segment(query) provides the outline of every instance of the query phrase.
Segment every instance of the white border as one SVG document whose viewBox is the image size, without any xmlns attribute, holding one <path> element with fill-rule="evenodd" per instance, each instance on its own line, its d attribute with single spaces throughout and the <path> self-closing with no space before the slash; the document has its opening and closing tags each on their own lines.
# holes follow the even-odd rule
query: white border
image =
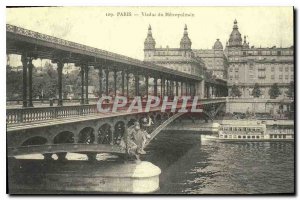
<svg viewBox="0 0 300 200">
<path fill-rule="evenodd" d="M 0 118 L 0 138 L 1 144 L 0 153 L 2 166 L 0 170 L 1 177 L 0 188 L 0 193 L 1 199 L 12 198 L 4 193 L 6 193 L 6 154 L 5 156 L 6 148 L 5 140 L 6 128 L 6 78 L 6 74 L 5 70 L 6 62 L 6 45 L 5 47 L 6 40 L 5 36 L 6 30 L 5 31 L 6 14 L 5 7 L 8 6 L 294 6 L 299 9 L 300 1 L 284 0 L 286 1 L 278 0 L 264 0 L 266 1 L 258 0 L 209 0 L 198 2 L 190 0 L 142 0 L 144 1 L 138 0 L 114 0 L 97 2 L 96 0 L 53 0 L 49 1 L 33 0 L 29 1 L 19 0 L 2 0 L 0 3 L 0 58 L 1 65 L 0 72 L 0 88 L 1 94 L 0 102 L 1 100 L 0 109 L 1 113 Z M 62 199 L 66 197 L 71 198 L 67 196 L 59 196 L 54 198 Z M 75 199 L 86 199 L 86 196 L 80 196 Z M 110 198 L 105 196 L 97 196 L 93 198 Z M 299 27 L 299 20 L 296 19 L 297 27 Z M 54 197 L 46 196 L 45 199 L 51 199 Z M 299 152 L 297 152 L 297 161 L 299 161 Z M 155 199 L 162 198 L 158 196 L 151 197 Z M 299 191 L 299 184 L 298 182 L 296 191 Z M 267 198 L 263 196 L 256 198 L 263 199 Z M 298 128 L 300 123 L 297 123 L 297 134 L 298 132 Z M 297 170 L 299 175 L 299 162 L 298 164 Z M 213 199 L 221 197 L 216 196 L 212 196 Z M 297 58 L 299 58 L 299 51 L 297 51 Z M 299 70 L 297 70 L 297 77 L 299 77 Z M 116 198 L 124 198 L 124 195 L 120 197 L 113 197 Z M 19 200 L 27 197 L 18 197 Z M 299 136 L 297 136 L 297 143 L 298 145 Z M 125 198 L 133 198 L 130 196 L 126 196 Z M 181 196 L 182 199 L 189 196 Z M 174 197 L 163 197 L 167 199 Z M 299 95 L 299 86 L 297 92 Z M 230 195 L 226 198 L 232 198 Z M 239 199 L 244 197 L 235 197 Z M 298 43 L 294 45 L 298 47 Z M 142 198 L 139 195 L 138 198 Z M 203 197 L 207 199 L 207 196 Z M 299 122 L 298 118 L 297 122 Z"/>
</svg>

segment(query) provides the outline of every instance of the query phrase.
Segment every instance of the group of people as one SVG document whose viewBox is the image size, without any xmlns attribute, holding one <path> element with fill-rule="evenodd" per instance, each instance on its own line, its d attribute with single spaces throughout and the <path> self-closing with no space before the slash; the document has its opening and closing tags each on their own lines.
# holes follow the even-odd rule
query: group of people
<svg viewBox="0 0 300 200">
<path fill-rule="evenodd" d="M 127 144 L 127 152 L 129 156 L 134 157 L 138 160 L 139 160 L 139 155 L 142 154 L 147 154 L 144 150 L 145 145 L 150 138 L 151 138 L 150 134 L 148 134 L 147 130 L 154 124 L 151 118 L 149 116 L 148 120 L 145 116 L 145 118 L 143 118 L 141 123 L 137 122 L 136 122 L 131 126 L 128 128 L 126 140 Z M 126 145 L 124 140 L 121 145 L 126 149 Z"/>
</svg>

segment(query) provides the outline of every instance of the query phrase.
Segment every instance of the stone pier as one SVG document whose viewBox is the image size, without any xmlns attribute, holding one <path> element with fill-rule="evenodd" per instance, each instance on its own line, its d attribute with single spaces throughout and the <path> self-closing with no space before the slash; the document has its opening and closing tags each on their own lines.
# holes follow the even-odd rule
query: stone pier
<svg viewBox="0 0 300 200">
<path fill-rule="evenodd" d="M 92 163 L 85 161 L 66 161 L 66 163 L 54 161 L 46 164 L 42 161 L 32 161 L 28 162 L 19 160 L 13 168 L 10 168 L 9 176 L 12 178 L 9 187 L 15 190 L 29 190 L 33 193 L 39 193 L 39 191 L 61 191 L 64 193 L 79 193 L 83 192 L 102 193 L 149 193 L 157 191 L 159 188 L 159 176 L 161 172 L 160 168 L 147 161 L 133 162 L 108 162 L 100 161 Z M 31 170 L 34 168 L 34 172 Z"/>
</svg>

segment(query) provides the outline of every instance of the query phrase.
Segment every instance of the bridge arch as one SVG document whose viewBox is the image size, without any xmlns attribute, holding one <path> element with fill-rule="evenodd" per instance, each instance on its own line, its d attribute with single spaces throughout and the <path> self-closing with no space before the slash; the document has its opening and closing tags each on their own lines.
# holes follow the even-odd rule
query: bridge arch
<svg viewBox="0 0 300 200">
<path fill-rule="evenodd" d="M 169 117 L 168 113 L 163 113 L 161 116 L 162 121 L 163 120 L 167 120 Z"/>
<path fill-rule="evenodd" d="M 126 126 L 126 122 L 122 121 L 117 121 L 114 126 L 113 142 L 115 144 L 120 144 L 121 139 L 124 137 Z"/>
<path fill-rule="evenodd" d="M 76 142 L 80 143 L 84 143 L 87 144 L 94 143 L 95 139 L 95 132 L 93 128 L 89 127 L 86 127 L 84 128 L 79 132 L 78 137 L 78 141 Z"/>
<path fill-rule="evenodd" d="M 155 117 L 155 122 L 157 123 L 161 123 L 162 118 L 161 114 L 157 114 Z"/>
<path fill-rule="evenodd" d="M 53 142 L 55 144 L 59 144 L 70 143 L 74 143 L 75 141 L 74 133 L 73 133 L 69 131 L 64 131 L 59 133 L 54 137 Z"/>
<path fill-rule="evenodd" d="M 134 125 L 134 123 L 138 120 L 134 118 L 132 118 L 128 120 L 127 123 L 127 127 L 129 127 L 133 125 Z"/>
<path fill-rule="evenodd" d="M 47 143 L 48 141 L 45 137 L 39 136 L 33 136 L 35 137 L 31 137 L 27 139 L 23 142 L 22 142 L 21 146 L 26 146 L 39 145 L 43 145 Z"/>
<path fill-rule="evenodd" d="M 213 121 L 214 119 L 213 118 L 208 112 L 204 111 L 202 112 L 205 116 L 202 116 L 206 119 L 205 120 L 209 120 Z M 206 118 L 204 117 L 206 116 Z"/>
<path fill-rule="evenodd" d="M 113 134 L 112 126 L 108 123 L 104 123 L 106 124 L 101 125 L 98 130 L 98 136 L 97 143 L 100 144 L 111 144 L 112 142 L 112 132 Z"/>
</svg>

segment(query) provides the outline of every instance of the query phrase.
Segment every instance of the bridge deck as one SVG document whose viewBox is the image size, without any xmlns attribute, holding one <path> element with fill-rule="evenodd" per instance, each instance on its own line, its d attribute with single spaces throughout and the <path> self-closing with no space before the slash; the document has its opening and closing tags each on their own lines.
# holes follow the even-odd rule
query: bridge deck
<svg viewBox="0 0 300 200">
<path fill-rule="evenodd" d="M 7 132 L 22 130 L 27 129 L 37 128 L 63 124 L 81 122 L 85 121 L 101 119 L 122 116 L 144 113 L 145 112 L 134 111 L 129 113 L 124 110 L 120 110 L 120 111 L 113 113 L 101 113 L 91 114 L 80 116 L 74 116 L 66 118 L 62 118 L 47 120 L 32 122 L 27 123 L 11 124 L 7 125 Z M 151 112 L 158 111 L 161 109 L 159 108 L 154 108 L 149 111 Z"/>
<path fill-rule="evenodd" d="M 106 153 L 121 154 L 125 154 L 126 150 L 120 146 L 119 145 L 99 144 L 85 144 L 79 143 L 73 144 L 75 143 L 68 144 L 64 143 L 62 144 L 51 144 L 35 145 L 16 147 L 8 147 L 8 157 L 13 157 L 18 155 L 39 154 L 52 153 L 63 152 L 84 153 L 89 152 L 100 153 L 98 152 Z M 146 142 L 145 148 L 150 142 L 158 133 L 175 119 L 179 117 L 185 113 L 177 113 L 168 119 L 162 124 L 157 127 L 150 135 L 150 139 Z"/>
<path fill-rule="evenodd" d="M 124 110 L 118 110 L 118 112 L 100 113 L 101 112 L 87 114 L 85 115 L 78 115 L 63 117 L 49 119 L 43 120 L 38 120 L 30 122 L 12 123 L 7 123 L 7 132 L 19 131 L 21 130 L 37 128 L 45 127 L 64 124 L 80 122 L 100 119 L 117 117 L 122 116 L 127 116 L 139 114 L 144 114 L 145 112 L 144 111 L 140 112 L 136 110 L 136 111 L 129 112 L 128 113 L 126 109 Z M 225 99 L 212 99 L 210 100 L 208 99 L 198 103 L 198 105 L 204 105 L 209 104 L 220 103 L 225 102 Z M 160 105 L 159 107 L 151 108 L 149 112 L 156 112 L 161 110 L 161 109 Z M 181 109 L 181 105 L 177 105 L 177 109 Z M 191 107 L 191 104 L 188 104 L 187 107 Z M 31 108 L 31 109 L 35 109 L 36 108 Z"/>
</svg>

